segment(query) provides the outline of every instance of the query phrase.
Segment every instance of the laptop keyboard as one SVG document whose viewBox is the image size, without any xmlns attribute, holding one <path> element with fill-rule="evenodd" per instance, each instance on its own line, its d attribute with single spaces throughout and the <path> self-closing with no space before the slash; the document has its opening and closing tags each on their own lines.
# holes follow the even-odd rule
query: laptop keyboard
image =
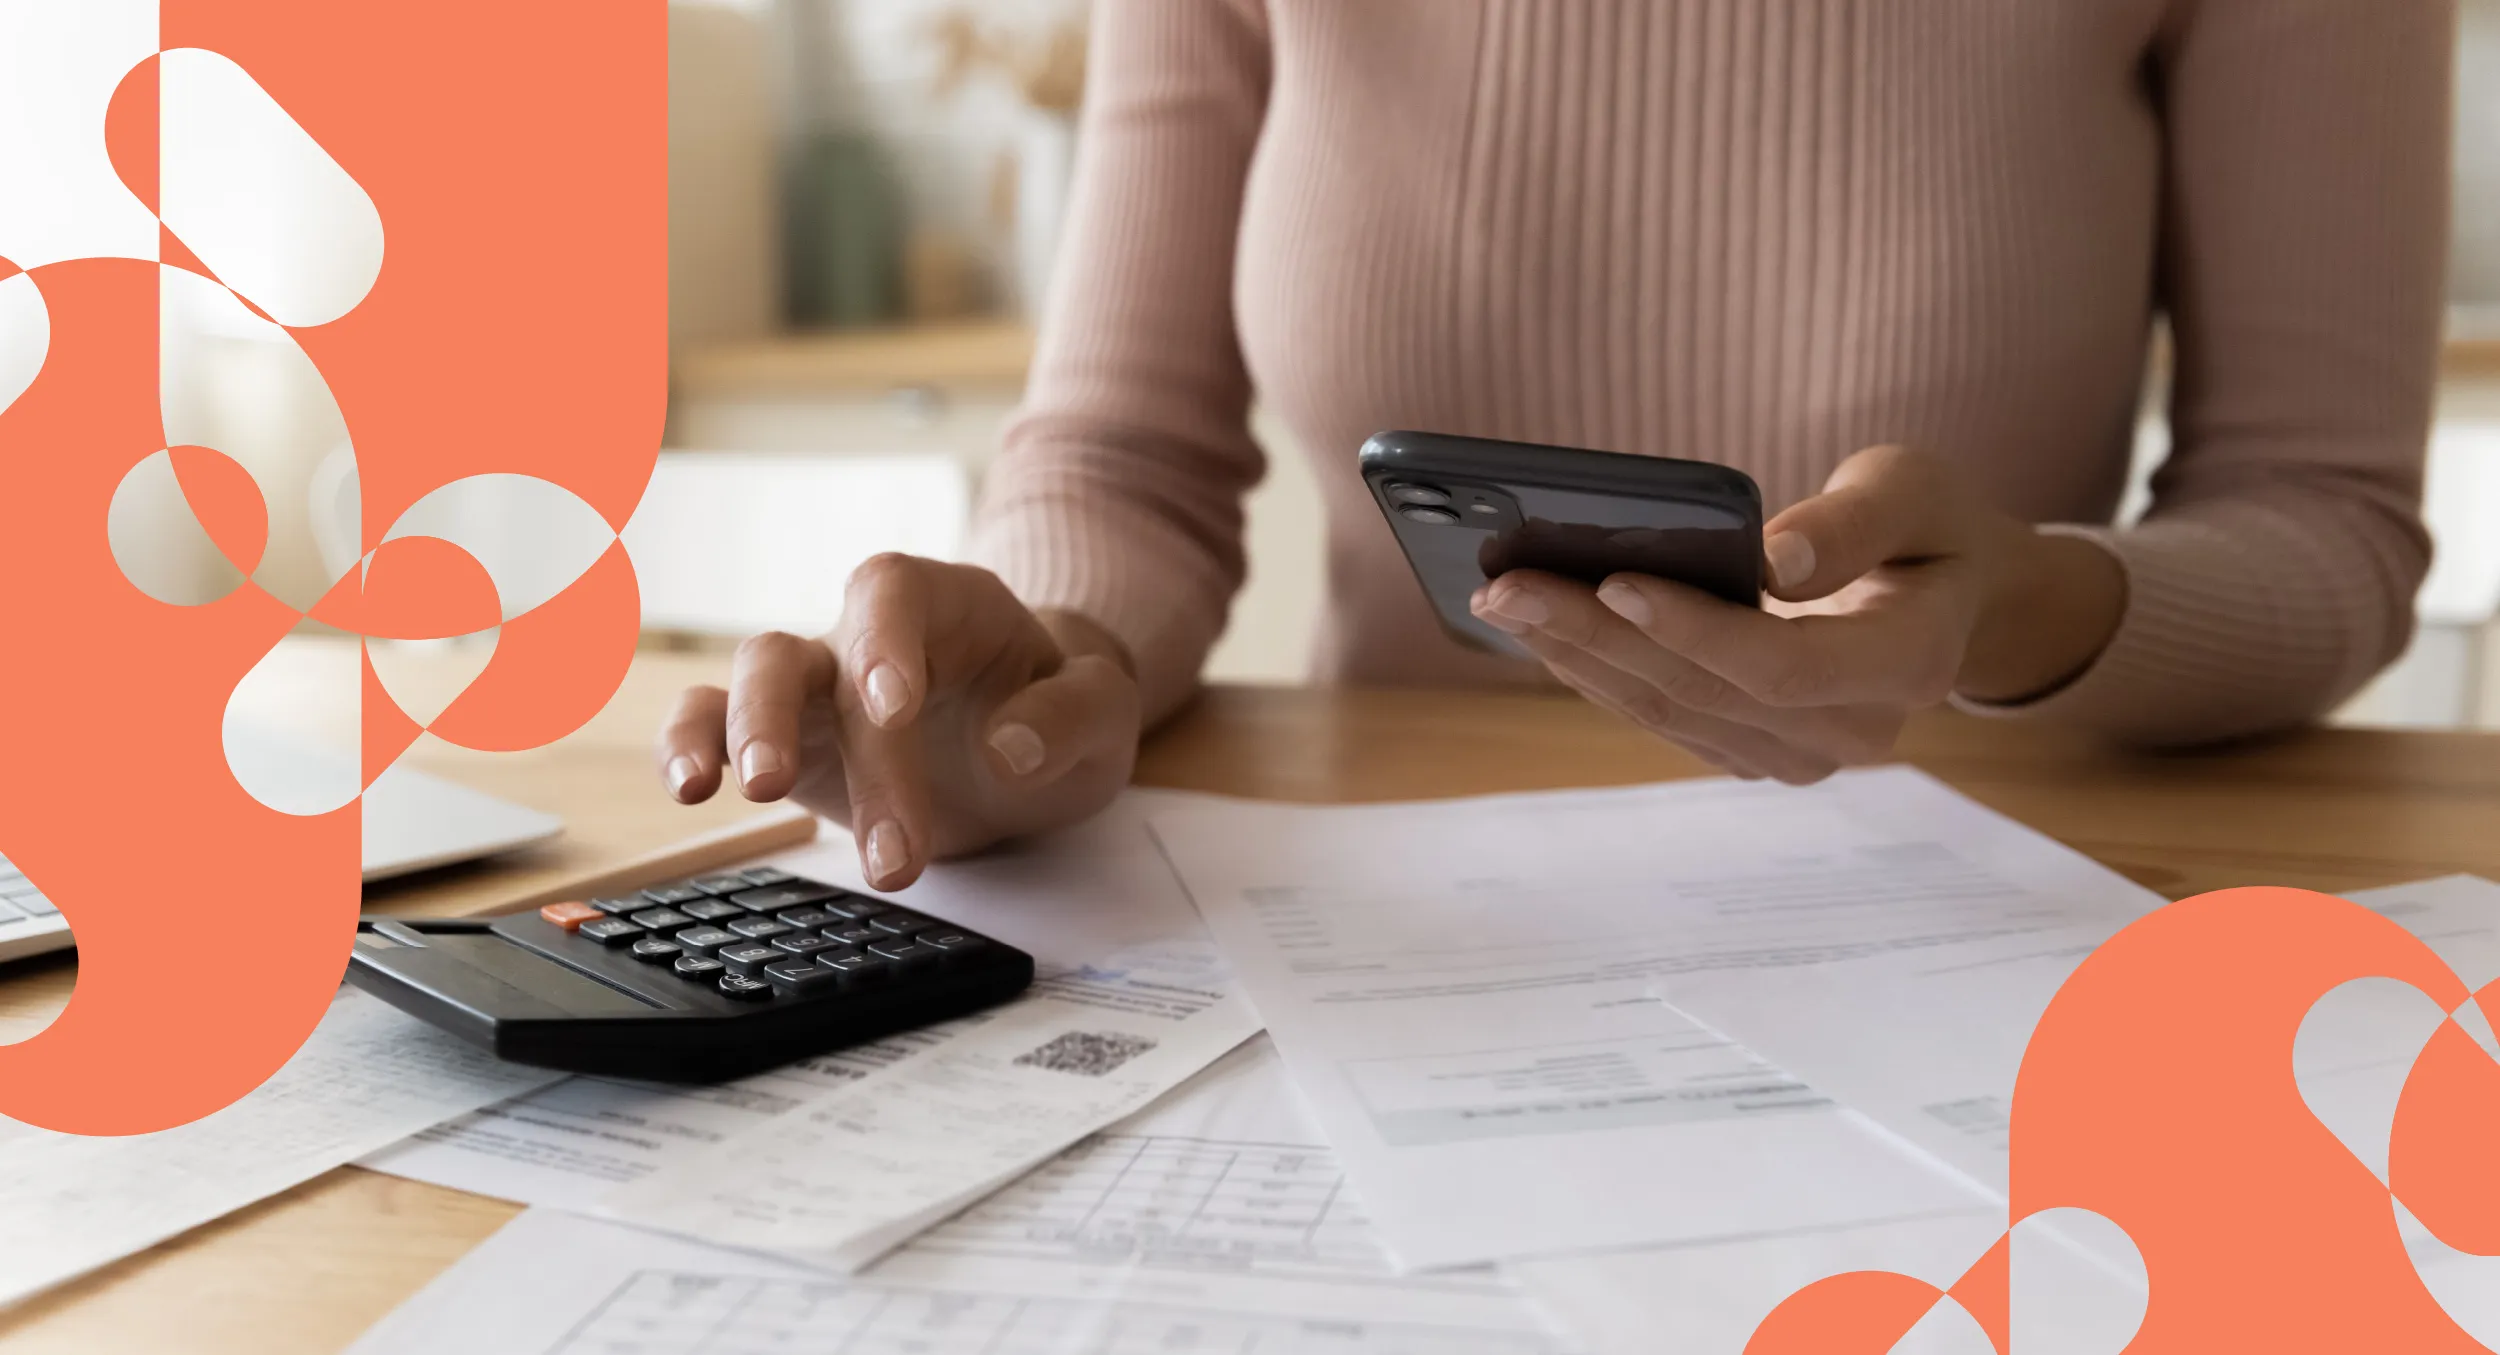
<svg viewBox="0 0 2500 1355">
<path fill-rule="evenodd" d="M 15 930 L 31 922 L 58 921 L 58 910 L 4 857 L 0 857 L 0 933 Z"/>
</svg>

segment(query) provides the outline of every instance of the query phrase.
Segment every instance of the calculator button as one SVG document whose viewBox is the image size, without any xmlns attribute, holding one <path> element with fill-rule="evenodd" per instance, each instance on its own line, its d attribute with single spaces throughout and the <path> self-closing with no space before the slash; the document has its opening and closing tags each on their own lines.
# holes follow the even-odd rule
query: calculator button
<svg viewBox="0 0 2500 1355">
<path fill-rule="evenodd" d="M 846 988 L 860 986 L 881 981 L 889 974 L 892 965 L 886 959 L 869 952 L 855 951 L 844 954 L 821 956 L 818 960 L 819 967 L 840 974 Z"/>
<path fill-rule="evenodd" d="M 625 897 L 592 899 L 588 901 L 590 906 L 605 914 L 613 916 L 623 916 L 652 906 L 648 900 L 636 895 Z"/>
<path fill-rule="evenodd" d="M 746 915 L 746 910 L 724 900 L 715 898 L 706 898 L 680 905 L 679 910 L 688 916 L 704 922 L 716 922 Z"/>
<path fill-rule="evenodd" d="M 19 894 L 12 896 L 11 901 L 14 905 L 37 917 L 56 916 L 59 910 L 41 894 Z"/>
<path fill-rule="evenodd" d="M 811 933 L 794 933 L 774 939 L 770 944 L 792 956 L 802 958 L 810 958 L 821 952 L 837 948 L 837 943 Z"/>
<path fill-rule="evenodd" d="M 547 905 L 538 910 L 542 919 L 568 932 L 575 931 L 585 923 L 600 920 L 607 915 L 584 902 L 572 901 Z"/>
<path fill-rule="evenodd" d="M 791 873 L 776 867 L 765 866 L 751 868 L 738 872 L 750 886 L 761 886 L 776 885 L 791 882 L 799 878 Z"/>
<path fill-rule="evenodd" d="M 792 928 L 770 917 L 750 916 L 731 921 L 727 925 L 728 929 L 742 936 L 761 941 L 790 933 Z"/>
<path fill-rule="evenodd" d="M 652 904 L 676 905 L 706 897 L 703 891 L 683 883 L 656 887 L 641 891 L 643 897 Z"/>
<path fill-rule="evenodd" d="M 870 926 L 889 936 L 906 936 L 941 925 L 933 919 L 901 909 L 892 909 L 868 919 Z"/>
<path fill-rule="evenodd" d="M 806 906 L 777 913 L 777 918 L 786 925 L 803 930 L 811 930 L 827 926 L 844 920 L 817 906 Z"/>
<path fill-rule="evenodd" d="M 711 896 L 723 896 L 739 892 L 755 887 L 754 882 L 749 881 L 740 873 L 728 873 L 701 877 L 686 882 L 688 887 Z"/>
<path fill-rule="evenodd" d="M 863 896 L 845 894 L 834 899 L 824 901 L 822 905 L 829 911 L 844 917 L 862 921 L 891 910 L 892 906 L 881 901 Z"/>
<path fill-rule="evenodd" d="M 751 941 L 723 947 L 715 954 L 731 972 L 751 978 L 759 976 L 764 966 L 792 959 L 789 953 L 764 943 Z"/>
<path fill-rule="evenodd" d="M 606 917 L 595 921 L 584 923 L 577 929 L 576 934 L 608 946 L 620 946 L 634 940 L 646 938 L 648 934 L 641 926 L 623 918 Z"/>
<path fill-rule="evenodd" d="M 768 982 L 733 974 L 724 974 L 718 981 L 717 987 L 722 994 L 733 999 L 752 1001 L 769 998 L 772 990 Z"/>
<path fill-rule="evenodd" d="M 765 967 L 762 976 L 777 989 L 785 990 L 795 996 L 806 996 L 832 990 L 841 986 L 843 976 L 836 970 L 821 967 L 808 960 L 792 959 Z"/>
<path fill-rule="evenodd" d="M 630 915 L 631 920 L 651 931 L 666 931 L 692 924 L 695 920 L 679 910 L 671 907 L 647 908 Z"/>
<path fill-rule="evenodd" d="M 682 948 L 673 942 L 655 937 L 646 936 L 632 944 L 629 951 L 635 958 L 646 963 L 657 964 L 673 961 L 682 954 Z"/>
<path fill-rule="evenodd" d="M 726 967 L 719 960 L 701 955 L 685 955 L 677 959 L 672 966 L 673 970 L 679 977 L 692 980 L 707 981 L 724 974 Z"/>
<path fill-rule="evenodd" d="M 825 928 L 821 934 L 829 940 L 848 945 L 863 946 L 886 938 L 887 934 L 863 923 L 851 922 Z"/>
<path fill-rule="evenodd" d="M 938 929 L 919 935 L 916 939 L 920 944 L 934 948 L 950 960 L 979 950 L 988 944 L 985 938 L 957 931 Z"/>
<path fill-rule="evenodd" d="M 704 926 L 686 929 L 677 933 L 673 939 L 684 951 L 709 956 L 725 946 L 739 943 L 742 939 L 738 934 L 716 927 Z"/>
<path fill-rule="evenodd" d="M 869 954 L 882 957 L 897 968 L 907 970 L 919 968 L 935 962 L 943 953 L 937 949 L 908 939 L 896 938 L 879 942 L 869 948 Z"/>
<path fill-rule="evenodd" d="M 788 882 L 749 890 L 730 896 L 730 901 L 757 912 L 768 912 L 822 902 L 835 896 L 838 891 L 807 882 L 794 880 Z"/>
</svg>

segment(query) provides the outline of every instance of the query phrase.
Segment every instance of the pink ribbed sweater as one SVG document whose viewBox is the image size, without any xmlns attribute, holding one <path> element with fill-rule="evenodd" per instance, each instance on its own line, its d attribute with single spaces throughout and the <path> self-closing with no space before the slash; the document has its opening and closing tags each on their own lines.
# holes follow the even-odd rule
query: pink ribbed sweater
<svg viewBox="0 0 2500 1355">
<path fill-rule="evenodd" d="M 1841 457 L 1874 443 L 1916 443 L 1949 457 L 2014 514 L 2091 533 L 2124 562 L 2131 593 L 2118 635 L 2088 672 L 2022 712 L 2150 742 L 2223 736 L 2318 715 L 2403 650 L 2428 549 L 2417 516 L 2441 302 L 2453 3 L 2430 0 L 1101 0 L 1071 219 L 1030 388 L 978 517 L 975 552 L 1033 604 L 1083 610 L 1132 647 L 1155 716 L 1184 700 L 1243 575 L 1241 498 L 1264 467 L 1244 424 L 1253 395 L 1286 424 L 1325 487 L 1329 605 L 1316 677 L 1381 684 L 1527 682 L 1537 671 L 1445 639 L 1355 474 L 1355 449 L 1376 429 L 1416 428 L 1729 462 L 1757 477 L 1773 510 L 1813 492 Z M 2174 335 L 2173 453 L 2142 523 L 2113 528 L 2155 319 Z"/>
</svg>

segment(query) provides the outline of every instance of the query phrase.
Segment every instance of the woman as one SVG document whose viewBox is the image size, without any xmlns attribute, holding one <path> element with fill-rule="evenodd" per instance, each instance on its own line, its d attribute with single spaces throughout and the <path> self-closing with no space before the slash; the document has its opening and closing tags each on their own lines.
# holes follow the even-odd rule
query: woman
<svg viewBox="0 0 2500 1355">
<path fill-rule="evenodd" d="M 1383 685 L 1558 681 L 1735 773 L 1802 783 L 1886 754 L 1907 712 L 1945 701 L 2146 744 L 2220 739 L 2324 713 L 2405 648 L 2428 547 L 2417 514 L 2439 326 L 2453 3 L 2414 0 L 1101 0 L 1072 220 L 1028 395 L 978 517 L 974 566 L 881 557 L 853 577 L 841 629 L 824 641 L 765 635 L 740 649 L 730 689 L 693 689 L 659 741 L 664 782 L 691 803 L 734 774 L 749 799 L 796 798 L 855 826 L 872 883 L 903 886 L 930 860 L 1087 816 L 1126 783 L 1140 735 L 1183 703 L 1243 575 L 1241 499 L 1263 468 L 1244 421 L 1253 390 L 1316 459 L 1328 499 L 1331 606 L 1318 677 Z M 1773 608 L 1743 610 L 1654 579 L 1621 576 L 1594 590 L 1545 575 L 1505 575 L 1476 596 L 1477 614 L 1519 636 L 1542 665 L 1464 650 L 1441 634 L 1354 471 L 1363 438 L 1393 426 L 1712 460 L 1751 472 L 1778 513 L 1765 530 Z M 2113 529 L 2155 319 L 2173 336 L 2173 453 L 2141 525 Z"/>
</svg>

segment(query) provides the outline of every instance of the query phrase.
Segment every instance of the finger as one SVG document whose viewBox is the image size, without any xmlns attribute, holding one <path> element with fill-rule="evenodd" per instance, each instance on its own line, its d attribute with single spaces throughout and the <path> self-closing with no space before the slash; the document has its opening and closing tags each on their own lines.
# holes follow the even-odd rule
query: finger
<svg viewBox="0 0 2500 1355">
<path fill-rule="evenodd" d="M 899 889 L 915 880 L 927 861 L 933 825 L 926 742 L 920 731 L 907 725 L 880 725 L 870 716 L 855 686 L 845 684 L 837 703 L 852 827 L 857 841 L 863 873 L 874 888 Z"/>
<path fill-rule="evenodd" d="M 1642 680 L 1667 699 L 1689 709 L 1760 726 L 1775 724 L 1774 712 L 1730 682 L 1656 642 L 1583 585 L 1526 572 L 1504 576 L 1486 589 L 1485 607 L 1499 617 L 1593 655 Z M 1524 615 L 1544 618 L 1531 626 L 1518 619 Z"/>
<path fill-rule="evenodd" d="M 1837 762 L 1812 749 L 1793 744 L 1769 730 L 1682 708 L 1658 695 L 1654 688 L 1605 662 L 1533 630 L 1521 638 L 1524 645 L 1560 677 L 1648 731 L 1686 745 L 1699 744 L 1716 750 L 1729 758 L 1793 785 L 1820 781 L 1837 769 Z"/>
<path fill-rule="evenodd" d="M 1537 631 L 1591 655 L 1651 687 L 1674 706 L 1766 730 L 1780 740 L 1848 766 L 1876 760 L 1888 754 L 1898 731 L 1898 707 L 1871 705 L 1807 705 L 1789 708 L 1773 707 L 1654 640 L 1597 594 L 1573 584 L 1549 591 L 1549 616 Z"/>
<path fill-rule="evenodd" d="M 1764 550 L 1773 596 L 1792 602 L 1824 597 L 1887 562 L 1952 554 L 1962 548 L 1960 528 L 1966 515 L 1958 485 L 1947 466 L 1931 455 L 1895 445 L 1862 450 L 1841 463 L 1829 478 L 1823 492 L 1791 506 L 1764 526 Z"/>
<path fill-rule="evenodd" d="M 725 740 L 744 795 L 754 801 L 773 801 L 789 793 L 800 771 L 800 717 L 809 697 L 831 679 L 834 665 L 832 654 L 821 642 L 776 632 L 752 637 L 741 644 L 736 654 L 726 707 Z"/>
<path fill-rule="evenodd" d="M 1644 575 L 1616 575 L 1599 590 L 1599 601 L 1656 643 L 1730 683 L 1763 705 L 1783 709 L 1845 705 L 1933 706 L 1949 696 L 1962 656 L 1965 627 L 1955 620 L 1947 597 L 1950 581 L 1938 575 L 1931 584 L 1897 588 L 1868 607 L 1845 614 L 1782 618 Z"/>
<path fill-rule="evenodd" d="M 1678 731 L 1670 732 L 1648 730 L 1719 771 L 1750 781 L 1764 779 L 1764 773 L 1750 764 L 1714 746 L 1701 742 Z M 1549 668 L 1550 672 L 1567 688 L 1598 706 L 1634 723 L 1639 723 L 1634 717 L 1619 708 L 1602 692 L 1580 681 L 1566 670 Z"/>
<path fill-rule="evenodd" d="M 1011 785 L 1045 785 L 1097 757 L 1134 755 L 1133 741 L 1140 726 L 1138 687 L 1125 671 L 1108 656 L 1084 655 L 1069 659 L 1058 673 L 1027 686 L 999 705 L 984 740 L 994 773 Z"/>
<path fill-rule="evenodd" d="M 869 720 L 882 728 L 911 723 L 927 690 L 927 623 L 931 602 L 931 562 L 892 552 L 873 556 L 855 570 L 848 581 L 841 627 L 844 669 Z"/>
<path fill-rule="evenodd" d="M 672 797 L 685 804 L 703 803 L 717 791 L 726 761 L 725 730 L 728 693 L 715 686 L 695 686 L 683 692 L 661 730 L 655 746 L 663 782 Z"/>
</svg>

